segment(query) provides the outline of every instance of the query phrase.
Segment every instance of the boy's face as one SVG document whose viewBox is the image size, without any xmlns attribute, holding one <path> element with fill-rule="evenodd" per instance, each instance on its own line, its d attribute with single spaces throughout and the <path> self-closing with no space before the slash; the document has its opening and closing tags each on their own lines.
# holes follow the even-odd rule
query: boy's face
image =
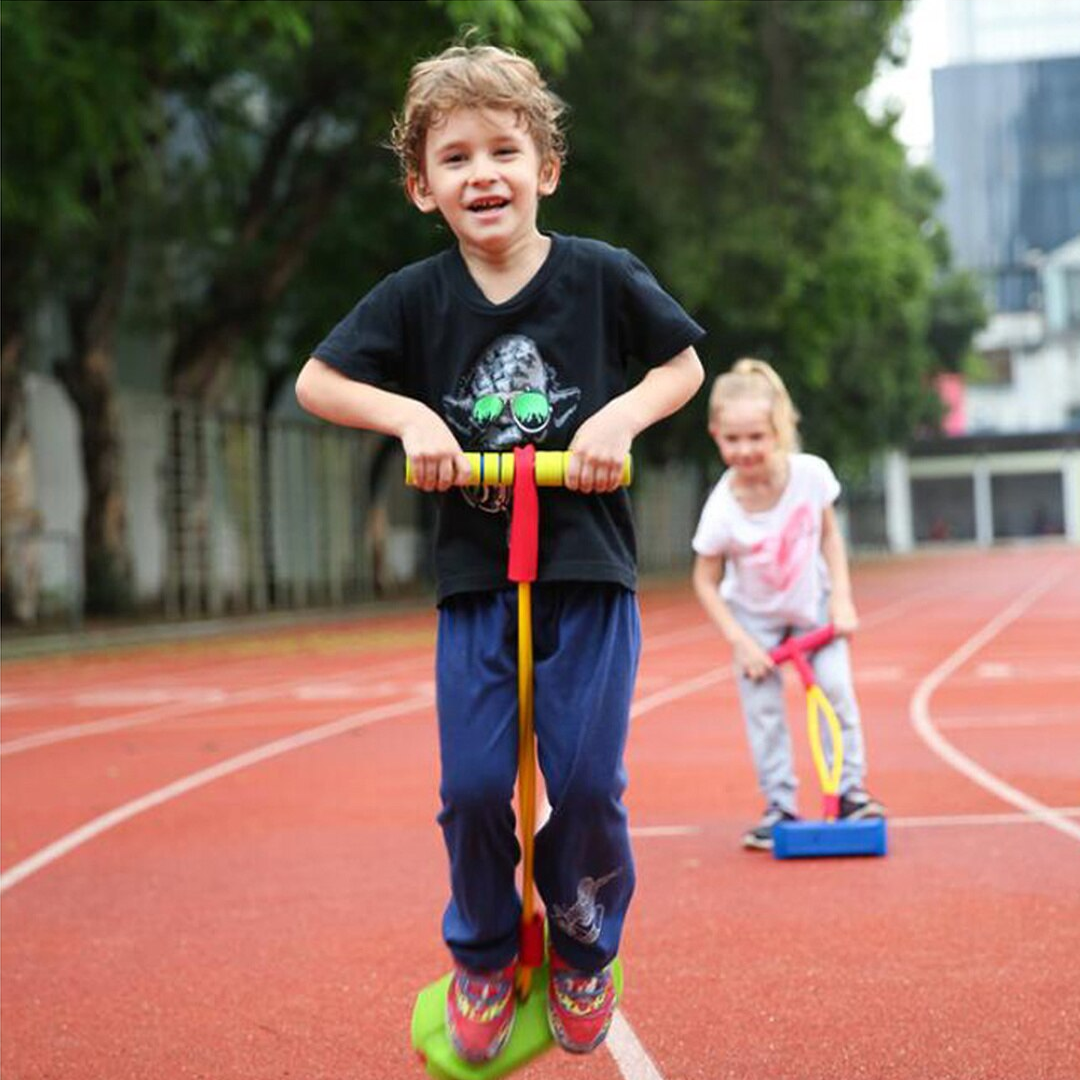
<svg viewBox="0 0 1080 1080">
<path fill-rule="evenodd" d="M 772 421 L 769 401 L 762 398 L 737 398 L 724 404 L 717 419 L 710 424 L 710 432 L 717 445 L 724 463 L 749 480 L 760 480 L 768 477 L 778 451 L 778 442 Z"/>
<path fill-rule="evenodd" d="M 559 178 L 559 160 L 542 161 L 533 138 L 513 110 L 460 108 L 446 115 L 427 133 L 422 174 L 408 178 L 408 195 L 424 213 L 439 211 L 463 247 L 494 255 L 539 236 L 536 221 L 539 198 L 554 192 Z"/>
</svg>

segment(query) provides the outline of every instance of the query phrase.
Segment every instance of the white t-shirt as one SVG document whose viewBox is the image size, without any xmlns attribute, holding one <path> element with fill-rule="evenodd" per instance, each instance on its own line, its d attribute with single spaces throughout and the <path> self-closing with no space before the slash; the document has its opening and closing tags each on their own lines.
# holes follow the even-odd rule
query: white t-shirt
<svg viewBox="0 0 1080 1080">
<path fill-rule="evenodd" d="M 775 506 L 760 512 L 746 512 L 731 492 L 731 471 L 725 472 L 705 503 L 692 543 L 696 554 L 725 557 L 725 574 L 720 590 L 722 598 L 736 607 L 782 625 L 808 625 L 817 622 L 821 602 L 829 587 L 828 573 L 821 551 L 822 520 L 825 509 L 837 499 L 841 489 L 832 469 L 823 459 L 804 453 L 789 454 L 789 479 Z"/>
</svg>

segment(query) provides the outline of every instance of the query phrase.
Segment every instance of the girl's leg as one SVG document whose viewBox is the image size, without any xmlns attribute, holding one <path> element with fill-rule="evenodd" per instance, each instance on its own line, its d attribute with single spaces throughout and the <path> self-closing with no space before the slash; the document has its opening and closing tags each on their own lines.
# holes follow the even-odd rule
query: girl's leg
<svg viewBox="0 0 1080 1080">
<path fill-rule="evenodd" d="M 838 638 L 818 651 L 811 661 L 818 683 L 834 709 L 841 728 L 843 757 L 839 789 L 840 794 L 863 786 L 866 764 L 860 712 L 852 681 L 849 645 L 846 639 Z M 823 728 L 822 738 L 827 762 L 832 763 L 832 746 L 827 731 Z"/>
<path fill-rule="evenodd" d="M 567 583 L 534 587 L 536 729 L 540 763 L 553 813 L 536 838 L 536 882 L 547 909 L 552 944 L 562 959 L 578 970 L 598 971 L 617 954 L 624 917 L 636 882 L 623 797 L 626 781 L 623 757 L 640 646 L 640 624 L 635 594 L 618 586 Z"/>
<path fill-rule="evenodd" d="M 472 594 L 451 598 L 439 610 L 436 677 L 442 774 L 440 822 L 449 857 L 452 896 L 443 918 L 443 936 L 456 960 L 472 970 L 490 970 L 504 967 L 517 955 L 521 906 L 515 883 L 515 868 L 520 855 L 512 803 L 517 767 L 517 724 L 516 599 L 512 589 L 494 593 Z"/>
<path fill-rule="evenodd" d="M 793 817 L 797 812 L 797 781 L 793 764 L 792 740 L 787 722 L 781 672 L 777 670 L 757 683 L 736 671 L 736 681 L 743 712 L 748 741 L 759 787 L 768 805 L 777 807 Z M 734 611 L 740 623 L 766 651 L 779 644 L 784 635 L 784 628 L 771 626 L 743 612 Z"/>
</svg>

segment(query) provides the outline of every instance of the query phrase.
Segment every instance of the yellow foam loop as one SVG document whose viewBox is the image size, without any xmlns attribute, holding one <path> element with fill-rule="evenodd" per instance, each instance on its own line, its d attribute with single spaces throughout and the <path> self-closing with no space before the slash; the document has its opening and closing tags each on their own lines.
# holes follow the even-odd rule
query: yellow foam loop
<svg viewBox="0 0 1080 1080">
<path fill-rule="evenodd" d="M 819 685 L 815 683 L 806 688 L 808 734 L 813 759 L 820 781 L 823 793 L 827 796 L 837 796 L 843 762 L 843 754 L 841 729 L 833 707 Z M 831 771 L 827 765 L 821 739 L 819 715 L 825 716 L 829 729 L 833 755 Z"/>
<path fill-rule="evenodd" d="M 514 461 L 512 452 L 467 452 L 465 455 L 469 462 L 471 471 L 469 485 L 505 487 L 512 486 L 514 478 Z M 569 451 L 538 451 L 535 456 L 535 474 L 537 487 L 563 487 L 571 455 Z M 622 486 L 629 486 L 632 480 L 633 470 L 632 455 L 627 455 L 620 480 Z M 415 486 L 411 462 L 406 460 L 406 485 Z"/>
<path fill-rule="evenodd" d="M 531 925 L 534 913 L 533 860 L 536 800 L 536 755 L 534 729 L 533 653 L 531 607 L 531 582 L 518 582 L 518 664 L 519 732 L 518 799 L 523 851 L 522 874 L 522 924 L 527 927 Z M 531 989 L 532 969 L 524 964 L 517 967 L 516 986 L 519 998 L 525 1000 Z"/>
</svg>

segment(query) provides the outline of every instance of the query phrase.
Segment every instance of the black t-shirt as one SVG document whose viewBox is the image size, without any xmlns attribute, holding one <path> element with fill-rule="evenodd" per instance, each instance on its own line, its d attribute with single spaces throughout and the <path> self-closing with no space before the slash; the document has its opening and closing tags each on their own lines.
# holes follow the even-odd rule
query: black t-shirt
<svg viewBox="0 0 1080 1080">
<path fill-rule="evenodd" d="M 627 388 L 627 368 L 631 358 L 646 366 L 662 364 L 702 338 L 704 332 L 632 254 L 598 241 L 554 235 L 548 257 L 529 283 L 506 303 L 493 304 L 482 295 L 456 247 L 406 267 L 381 281 L 312 353 L 352 379 L 396 390 L 425 403 L 445 419 L 464 450 L 505 450 L 528 443 L 545 450 L 565 450 L 582 422 Z M 538 581 L 603 581 L 636 587 L 636 553 L 629 498 L 625 491 L 600 495 L 541 488 Z M 507 586 L 508 494 L 492 489 L 459 489 L 440 496 L 435 553 L 438 598 Z"/>
</svg>

